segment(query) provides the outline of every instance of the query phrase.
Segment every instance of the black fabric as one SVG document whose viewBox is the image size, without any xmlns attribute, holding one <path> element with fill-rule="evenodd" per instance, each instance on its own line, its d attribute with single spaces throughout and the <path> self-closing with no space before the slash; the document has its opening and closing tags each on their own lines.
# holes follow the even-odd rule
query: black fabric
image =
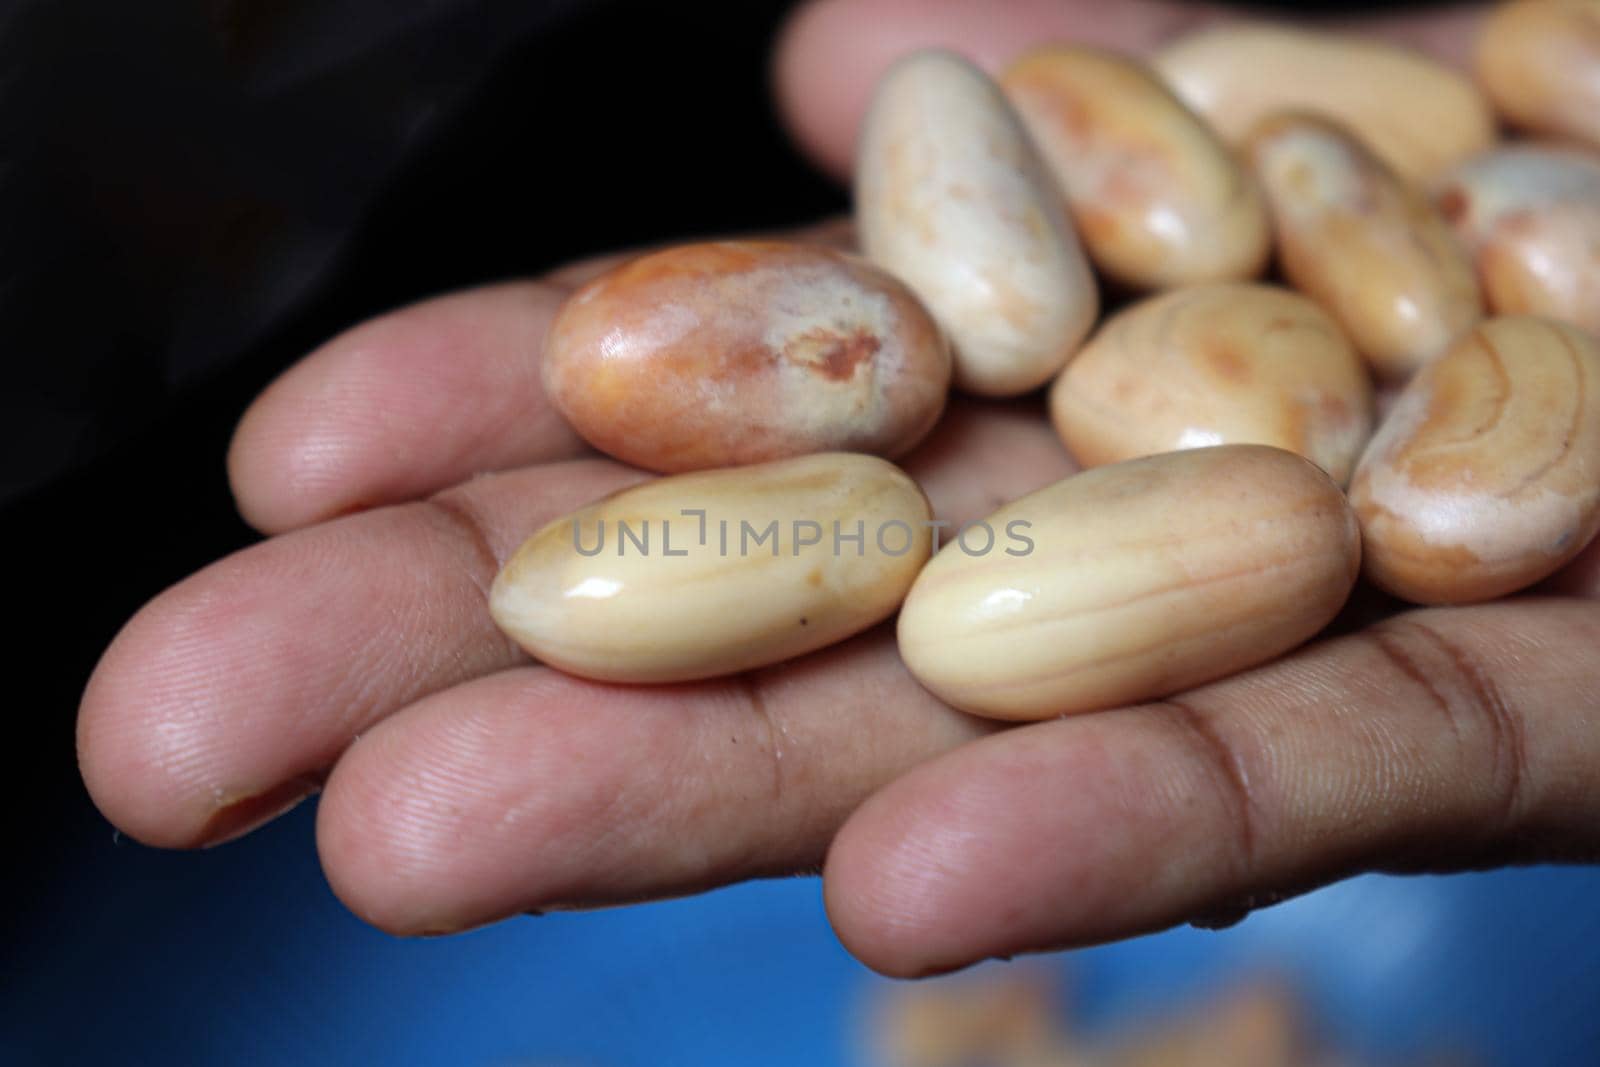
<svg viewBox="0 0 1600 1067">
<path fill-rule="evenodd" d="M 232 365 L 330 284 L 379 197 L 472 107 L 495 106 L 480 95 L 493 70 L 523 41 L 573 23 L 581 13 L 575 0 L 443 0 L 406 4 L 369 0 L 131 4 L 107 0 L 41 0 L 19 6 L 0 33 L 0 119 L 5 185 L 0 188 L 5 288 L 0 293 L 0 337 L 10 341 L 0 413 L 6 463 L 0 490 L 9 497 L 93 459 L 162 414 L 182 392 Z M 503 109 L 512 136 L 534 125 Z"/>
</svg>

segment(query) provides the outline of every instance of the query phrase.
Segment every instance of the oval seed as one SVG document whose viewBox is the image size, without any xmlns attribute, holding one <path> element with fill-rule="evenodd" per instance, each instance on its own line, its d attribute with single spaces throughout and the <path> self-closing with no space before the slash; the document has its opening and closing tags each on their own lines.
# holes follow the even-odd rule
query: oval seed
<svg viewBox="0 0 1600 1067">
<path fill-rule="evenodd" d="M 1265 191 L 1274 220 L 1279 257 L 1286 277 L 1336 318 L 1381 378 L 1404 378 L 1438 354 L 1482 316 L 1482 302 L 1470 258 L 1435 205 L 1392 172 L 1345 129 L 1321 117 L 1287 112 L 1264 120 L 1251 134 L 1245 149 Z"/>
<path fill-rule="evenodd" d="M 893 614 L 932 548 L 928 503 L 917 485 L 895 466 L 874 457 L 835 452 L 741 468 L 675 475 L 623 490 L 545 526 L 518 549 L 497 576 L 490 594 L 490 610 L 498 626 L 534 657 L 569 673 L 606 681 L 656 683 L 708 678 L 771 664 L 842 640 Z"/>
<path fill-rule="evenodd" d="M 1042 385 L 1069 360 L 1091 327 L 1098 310 L 1098 294 L 1084 254 L 1051 179 L 1023 127 L 998 87 L 985 74 L 958 57 L 944 52 L 919 52 L 895 64 L 880 82 L 864 126 L 857 164 L 856 213 L 864 253 L 915 289 L 950 335 L 954 349 L 956 385 L 980 395 L 1015 395 Z"/>
<path fill-rule="evenodd" d="M 681 246 L 633 259 L 583 286 L 564 303 L 549 332 L 542 361 L 543 387 L 554 405 L 589 443 L 610 455 L 645 469 L 670 472 L 739 465 L 827 450 L 849 450 L 896 456 L 908 450 L 934 426 L 945 402 L 952 368 L 945 339 L 924 308 L 904 285 L 864 261 L 823 247 L 773 242 L 727 241 Z"/>
<path fill-rule="evenodd" d="M 1600 525 L 1600 343 L 1570 326 L 1529 316 L 1487 320 L 1421 373 L 1403 391 L 1361 458 L 1349 495 L 1363 526 L 1367 574 L 1375 584 L 1402 598 L 1424 604 L 1464 603 L 1506 595 L 1547 576 L 1582 550 Z"/>
<path fill-rule="evenodd" d="M 1458 167 L 1438 190 L 1437 203 L 1475 259 L 1486 301 L 1498 314 L 1532 314 L 1560 319 L 1600 334 L 1600 159 L 1586 152 L 1552 147 L 1517 146 L 1498 149 Z"/>
<path fill-rule="evenodd" d="M 1091 259 L 1104 274 L 1126 286 L 1147 290 L 1254 277 L 1263 270 L 1271 247 L 1266 212 L 1254 183 L 1220 139 L 1149 69 L 1135 60 L 1087 47 L 1053 46 L 1029 52 L 1003 72 L 1001 84 L 1024 120 L 1068 199 L 1068 206 Z"/>
<path fill-rule="evenodd" d="M 1112 707 L 1164 696 L 1269 660 L 1314 635 L 1332 619 L 1346 599 L 1359 570 L 1360 534 L 1342 494 L 1320 469 L 1299 456 L 1266 446 L 1231 445 L 1158 455 L 1090 470 L 1014 502 L 986 520 L 1003 544 L 987 554 L 968 554 L 959 539 L 943 548 L 918 577 L 899 618 L 899 647 L 908 668 L 929 690 L 958 708 L 999 719 L 1026 720 Z"/>
<path fill-rule="evenodd" d="M 1305 110 L 1327 115 L 1348 126 L 1394 169 L 1411 180 L 1427 180 L 1492 144 L 1496 130 L 1488 104 L 1469 79 L 1417 52 L 1373 39 L 1259 23 L 1237 23 L 1189 35 L 1159 53 L 1154 64 L 1177 93 L 1230 141 L 1240 140 L 1264 117 L 1284 110 Z"/>
<path fill-rule="evenodd" d="M 1266 444 L 1296 452 L 1321 466 L 1337 483 L 1345 485 L 1372 430 L 1373 390 L 1364 365 L 1336 323 L 1316 303 L 1287 290 L 1260 284 L 1234 283 L 1197 286 L 1158 296 L 1125 309 L 1108 320 L 1057 380 L 1050 394 L 1051 415 L 1059 435 L 1081 465 L 1097 466 L 1167 451 L 1232 443 Z"/>
</svg>

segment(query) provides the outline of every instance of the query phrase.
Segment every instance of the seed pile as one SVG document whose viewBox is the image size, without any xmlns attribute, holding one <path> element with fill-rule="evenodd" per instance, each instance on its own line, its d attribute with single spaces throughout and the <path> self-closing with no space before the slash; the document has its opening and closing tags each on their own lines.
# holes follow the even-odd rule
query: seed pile
<svg viewBox="0 0 1600 1067">
<path fill-rule="evenodd" d="M 1339 612 L 1359 577 L 1414 604 L 1455 604 L 1505 596 L 1538 582 L 1578 555 L 1600 528 L 1600 105 L 1600 0 L 1517 0 L 1486 21 L 1474 80 L 1399 47 L 1331 34 L 1240 23 L 1180 40 L 1150 62 L 1067 44 L 1030 51 L 993 79 L 958 56 L 937 50 L 907 55 L 883 76 L 859 141 L 855 195 L 859 256 L 784 242 L 710 241 L 642 256 L 577 290 L 554 320 L 541 369 L 550 400 L 593 447 L 665 477 L 601 500 L 540 530 L 506 563 L 489 596 L 495 621 L 536 658 L 577 675 L 617 682 L 680 682 L 755 668 L 833 644 L 898 612 L 900 654 L 919 682 L 957 708 L 1019 721 L 1155 698 L 1265 662 L 1316 635 Z M 939 538 L 925 496 L 893 463 L 936 425 L 950 390 L 1009 398 L 1048 386 L 1049 420 L 1084 471 Z M 1496 141 L 1496 117 L 1542 140 Z"/>
</svg>

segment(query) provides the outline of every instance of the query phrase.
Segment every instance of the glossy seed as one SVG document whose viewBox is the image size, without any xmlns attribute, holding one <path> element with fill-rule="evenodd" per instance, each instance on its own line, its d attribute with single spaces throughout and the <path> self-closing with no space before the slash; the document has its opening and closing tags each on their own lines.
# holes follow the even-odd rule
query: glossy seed
<svg viewBox="0 0 1600 1067">
<path fill-rule="evenodd" d="M 1372 39 L 1258 23 L 1235 23 L 1184 37 L 1158 54 L 1154 65 L 1184 100 L 1230 140 L 1240 140 L 1264 117 L 1284 110 L 1306 110 L 1330 116 L 1350 127 L 1392 167 L 1411 180 L 1427 180 L 1492 144 L 1496 128 L 1487 102 L 1469 79 L 1419 53 Z"/>
<path fill-rule="evenodd" d="M 959 57 L 943 52 L 920 52 L 896 63 L 880 82 L 864 126 L 857 160 L 856 213 L 862 246 L 868 257 L 907 282 L 951 335 L 957 386 L 982 395 L 1018 395 L 1044 383 L 1068 361 L 1092 326 L 1099 305 L 1095 282 L 1057 191 L 1022 124 L 999 89 L 986 75 Z"/>
<path fill-rule="evenodd" d="M 952 370 L 946 340 L 925 309 L 905 286 L 866 261 L 822 247 L 772 242 L 728 241 L 681 246 L 631 260 L 582 287 L 566 301 L 549 331 L 542 362 L 543 387 L 554 405 L 589 443 L 612 456 L 645 469 L 673 472 L 746 464 L 828 450 L 862 451 L 893 457 L 906 452 L 932 428 L 943 409 Z"/>
<path fill-rule="evenodd" d="M 1269 660 L 1313 636 L 1334 617 L 1348 595 L 1359 569 L 1359 531 L 1339 489 L 1313 464 L 1288 452 L 1258 445 L 1233 445 L 1164 454 L 1090 470 L 1016 501 L 985 520 L 995 546 L 984 553 L 985 533 L 975 530 L 945 546 L 923 571 L 907 599 L 898 622 L 902 659 L 925 687 L 957 708 L 1000 719 L 1026 720 L 1113 707 L 1168 695 Z"/>
<path fill-rule="evenodd" d="M 1065 444 L 1083 466 L 1097 466 L 1167 451 L 1233 443 L 1267 444 L 1295 452 L 1320 465 L 1339 485 L 1346 483 L 1373 427 L 1372 387 L 1363 363 L 1336 323 L 1316 303 L 1287 290 L 1260 284 L 1234 283 L 1197 286 L 1158 296 L 1125 309 L 1108 320 L 1058 379 L 1049 396 L 1052 419 Z"/>
<path fill-rule="evenodd" d="M 1345 129 L 1319 116 L 1287 112 L 1262 121 L 1249 136 L 1245 149 L 1271 205 L 1281 269 L 1294 286 L 1324 306 L 1339 322 L 1380 378 L 1403 379 L 1442 351 L 1482 316 L 1482 302 L 1470 257 L 1431 200 L 1397 176 Z"/>
<path fill-rule="evenodd" d="M 1510 146 L 1487 153 L 1456 169 L 1439 188 L 1436 201 L 1475 260 L 1485 297 L 1492 310 L 1500 314 L 1532 314 L 1560 319 L 1600 334 L 1600 157 L 1585 151 L 1544 146 Z"/>
<path fill-rule="evenodd" d="M 1026 54 L 1003 72 L 1001 84 L 1027 125 L 1068 199 L 1068 206 L 1091 259 L 1104 275 L 1128 287 L 1150 289 L 1254 277 L 1265 267 L 1271 237 L 1259 191 L 1227 147 L 1150 69 L 1135 60 L 1086 47 L 1050 46 Z"/>
<path fill-rule="evenodd" d="M 1419 604 L 1478 602 L 1518 591 L 1553 572 L 1583 549 L 1600 525 L 1600 342 L 1569 326 L 1536 317 L 1506 317 L 1486 321 L 1407 385 L 1373 439 L 1351 484 L 1350 497 L 1363 526 L 1367 574 L 1381 588 Z"/>
<path fill-rule="evenodd" d="M 916 484 L 895 466 L 874 457 L 834 452 L 747 467 L 669 476 L 609 496 L 542 528 L 515 552 L 492 584 L 490 608 L 497 625 L 535 658 L 569 673 L 604 681 L 654 683 L 702 679 L 771 664 L 835 643 L 891 615 L 933 547 L 927 500 Z"/>
<path fill-rule="evenodd" d="M 1476 51 L 1476 72 L 1495 108 L 1513 124 L 1536 133 L 1579 140 L 1600 147 L 1600 0 L 1522 0 L 1497 6 L 1485 22 Z"/>
</svg>

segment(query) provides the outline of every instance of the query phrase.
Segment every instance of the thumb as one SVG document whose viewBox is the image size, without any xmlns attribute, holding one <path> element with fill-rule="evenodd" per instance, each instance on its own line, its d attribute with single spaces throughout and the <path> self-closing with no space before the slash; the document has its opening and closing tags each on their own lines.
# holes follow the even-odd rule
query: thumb
<svg viewBox="0 0 1600 1067">
<path fill-rule="evenodd" d="M 1115 5 L 1084 0 L 1006 0 L 980 5 L 963 0 L 811 0 L 800 5 L 781 31 L 774 54 L 774 86 L 782 119 L 803 151 L 828 174 L 845 181 L 849 177 L 857 132 L 879 75 L 899 56 L 919 48 L 948 47 L 993 72 L 1031 45 L 1064 39 L 1138 53 L 1221 16 L 1218 5 L 1157 0 L 1123 0 Z"/>
<path fill-rule="evenodd" d="M 1171 0 L 1000 0 L 981 4 L 963 0 L 808 0 L 798 6 L 780 33 L 773 58 L 774 89 L 782 119 L 804 153 L 825 172 L 843 181 L 850 175 L 856 135 L 875 84 L 885 68 L 902 54 L 921 48 L 944 47 L 962 54 L 992 72 L 1031 46 L 1064 40 L 1138 54 L 1151 52 L 1172 39 L 1237 13 L 1225 4 Z M 1417 12 L 1394 12 L 1354 19 L 1322 19 L 1327 28 L 1374 34 L 1419 49 L 1455 66 L 1464 64 L 1485 5 L 1453 4 Z"/>
</svg>

